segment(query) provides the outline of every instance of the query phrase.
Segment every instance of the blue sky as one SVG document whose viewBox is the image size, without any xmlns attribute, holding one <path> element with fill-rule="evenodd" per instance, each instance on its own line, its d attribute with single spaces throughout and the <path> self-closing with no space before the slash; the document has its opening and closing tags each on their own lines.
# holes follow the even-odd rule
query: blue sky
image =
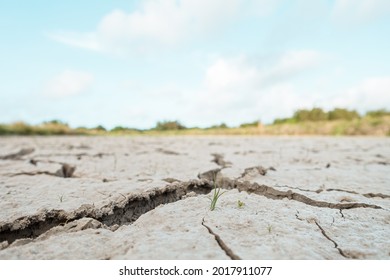
<svg viewBox="0 0 390 280">
<path fill-rule="evenodd" d="M 297 109 L 318 106 L 328 109 L 343 107 L 364 111 L 383 108 L 390 109 L 390 0 L 295 0 L 215 0 L 57 1 L 0 1 L 0 123 L 23 121 L 34 124 L 55 119 L 63 120 L 73 126 L 104 126 L 110 129 L 118 125 L 140 128 L 152 128 L 157 121 L 178 120 L 187 126 L 207 126 L 224 122 L 231 126 L 258 120 L 268 124 L 275 118 L 290 116 Z"/>
</svg>

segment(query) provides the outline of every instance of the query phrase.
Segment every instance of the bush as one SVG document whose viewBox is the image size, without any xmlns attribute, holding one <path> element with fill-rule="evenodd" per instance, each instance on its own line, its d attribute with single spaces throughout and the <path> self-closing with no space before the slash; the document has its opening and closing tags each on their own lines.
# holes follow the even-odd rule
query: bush
<svg viewBox="0 0 390 280">
<path fill-rule="evenodd" d="M 43 125 L 57 125 L 69 127 L 70 126 L 66 123 L 62 121 L 58 120 L 50 120 L 52 121 L 47 121 L 43 122 Z"/>
<path fill-rule="evenodd" d="M 297 122 L 298 121 L 294 118 L 278 118 L 274 120 L 273 124 L 293 124 Z"/>
<path fill-rule="evenodd" d="M 9 132 L 6 125 L 1 125 L 0 123 L 0 135 L 7 135 Z"/>
<path fill-rule="evenodd" d="M 382 109 L 378 110 L 368 111 L 366 114 L 366 116 L 373 117 L 377 117 L 390 116 L 390 111 L 388 111 L 385 109 Z"/>
<path fill-rule="evenodd" d="M 98 125 L 98 126 L 94 128 L 94 130 L 101 131 L 107 131 L 106 128 L 101 125 Z"/>
<path fill-rule="evenodd" d="M 360 115 L 354 110 L 349 110 L 341 108 L 336 108 L 331 111 L 329 111 L 328 115 L 328 119 L 331 120 L 351 120 L 360 118 Z"/>
<path fill-rule="evenodd" d="M 23 122 L 15 122 L 9 126 L 10 134 L 23 135 L 30 135 L 34 134 L 34 128 L 28 124 L 27 124 Z"/>
<path fill-rule="evenodd" d="M 182 130 L 187 128 L 181 124 L 177 121 L 165 121 L 163 122 L 158 122 L 154 130 L 164 131 L 171 130 Z"/>
<path fill-rule="evenodd" d="M 323 121 L 328 119 L 328 114 L 325 112 L 320 108 L 314 108 L 310 110 L 304 110 L 306 109 L 296 111 L 294 114 L 293 118 L 297 120 L 298 122 L 311 121 Z"/>
<path fill-rule="evenodd" d="M 72 129 L 67 125 L 69 124 L 59 121 L 55 120 L 53 121 L 45 122 L 42 124 L 34 127 L 35 129 L 35 134 L 42 135 L 65 135 L 69 133 Z"/>
<path fill-rule="evenodd" d="M 243 128 L 258 127 L 260 123 L 260 121 L 255 121 L 251 123 L 245 123 L 240 125 L 240 126 L 238 127 Z"/>
<path fill-rule="evenodd" d="M 223 129 L 230 128 L 224 123 L 220 123 L 222 124 L 210 126 L 208 129 Z"/>
</svg>

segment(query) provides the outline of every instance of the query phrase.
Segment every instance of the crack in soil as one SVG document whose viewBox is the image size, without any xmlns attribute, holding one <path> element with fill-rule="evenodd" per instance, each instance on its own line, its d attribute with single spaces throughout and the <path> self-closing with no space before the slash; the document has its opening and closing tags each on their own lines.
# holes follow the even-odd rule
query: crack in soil
<svg viewBox="0 0 390 280">
<path fill-rule="evenodd" d="M 337 250 L 339 251 L 340 255 L 344 257 L 345 258 L 351 258 L 345 254 L 341 248 L 339 248 L 337 243 L 327 235 L 325 231 L 320 225 L 317 221 L 314 221 L 317 226 L 320 230 L 323 236 L 332 242 Z"/>
<path fill-rule="evenodd" d="M 174 182 L 162 188 L 155 189 L 140 193 L 131 193 L 107 204 L 101 208 L 97 208 L 93 205 L 86 204 L 71 212 L 66 212 L 63 210 L 56 210 L 44 211 L 34 215 L 19 218 L 12 222 L 0 223 L 0 243 L 7 240 L 9 244 L 18 239 L 25 238 L 35 238 L 52 228 L 56 226 L 83 218 L 92 218 L 109 227 L 116 228 L 122 225 L 127 225 L 132 223 L 142 215 L 162 204 L 172 203 L 182 199 L 187 198 L 189 194 L 207 194 L 213 189 L 215 184 L 224 189 L 236 189 L 263 196 L 270 199 L 281 200 L 286 198 L 290 200 L 294 200 L 311 206 L 324 208 L 339 209 L 342 215 L 341 209 L 365 208 L 384 209 L 377 205 L 362 203 L 331 203 L 312 199 L 301 194 L 290 191 L 280 191 L 268 186 L 255 183 L 251 183 L 247 181 L 243 182 L 237 180 L 224 177 L 220 174 L 221 169 L 214 169 L 198 175 L 199 180 L 192 180 L 185 182 Z M 299 219 L 298 212 L 295 218 Z"/>
<path fill-rule="evenodd" d="M 215 239 L 220 247 L 231 260 L 241 260 L 241 258 L 232 251 L 224 242 L 219 235 L 214 232 L 213 232 L 211 228 L 205 224 L 205 221 L 203 217 L 201 225 L 207 229 L 210 234 L 214 236 Z"/>
<path fill-rule="evenodd" d="M 296 214 L 295 215 L 296 219 L 301 220 L 299 221 L 304 221 L 304 219 L 300 217 L 299 216 L 299 212 L 300 211 L 296 210 Z"/>
<path fill-rule="evenodd" d="M 104 153 L 100 152 L 95 154 L 83 153 L 74 153 L 76 154 L 68 153 L 59 153 L 43 154 L 39 154 L 35 155 L 36 158 L 40 157 L 38 158 L 45 157 L 43 158 L 52 157 L 57 157 L 55 156 L 62 157 L 60 156 L 69 157 L 73 157 L 73 156 L 80 160 L 83 157 L 95 157 L 102 158 L 105 156 L 114 156 L 114 153 Z M 34 161 L 35 161 L 35 159 L 31 159 Z"/>
<path fill-rule="evenodd" d="M 4 156 L 0 156 L 0 159 L 3 160 L 22 160 L 22 157 L 29 154 L 33 153 L 36 150 L 33 148 L 22 148 L 22 149 L 15 153 L 8 154 Z"/>
<path fill-rule="evenodd" d="M 313 190 L 305 189 L 298 187 L 291 187 L 286 185 L 280 186 L 282 185 L 276 185 L 275 187 L 281 188 L 286 187 L 284 188 L 294 189 L 306 192 L 311 192 L 319 194 L 320 193 L 324 190 L 320 188 L 321 189 Z"/>
<path fill-rule="evenodd" d="M 223 155 L 222 154 L 214 153 L 210 155 L 213 156 L 213 160 L 210 161 L 213 162 L 222 167 L 223 168 L 227 167 L 232 165 L 232 163 L 228 161 L 225 160 Z"/>
<path fill-rule="evenodd" d="M 7 241 L 9 245 L 18 239 L 27 238 L 35 238 L 54 227 L 74 221 L 83 218 L 92 218 L 109 227 L 118 228 L 118 225 L 124 225 L 131 224 L 142 215 L 162 204 L 171 203 L 186 198 L 188 193 L 204 194 L 209 193 L 213 187 L 209 183 L 203 180 L 193 180 L 185 183 L 175 183 L 165 186 L 164 188 L 156 189 L 141 193 L 133 193 L 126 196 L 122 195 L 121 199 L 112 202 L 100 208 L 96 208 L 94 205 L 86 204 L 71 212 L 67 212 L 63 210 L 57 210 L 43 211 L 34 215 L 22 217 L 17 219 L 12 222 L 0 223 L 0 242 Z"/>
<path fill-rule="evenodd" d="M 23 175 L 33 176 L 38 175 L 42 175 L 42 174 L 59 177 L 66 178 L 71 178 L 76 168 L 77 167 L 64 163 L 60 166 L 62 167 L 55 172 L 45 171 L 21 172 L 8 174 L 8 176 L 13 177 Z"/>
<path fill-rule="evenodd" d="M 340 212 L 342 218 L 345 219 L 345 217 L 342 211 L 342 209 L 339 209 L 339 213 Z"/>
<path fill-rule="evenodd" d="M 290 191 L 292 190 L 284 191 L 280 191 L 268 186 L 264 185 L 260 185 L 256 183 L 251 184 L 248 182 L 244 182 L 244 183 L 236 181 L 234 187 L 240 191 L 244 191 L 264 196 L 268 198 L 280 200 L 286 198 L 290 200 L 293 200 L 312 206 L 324 208 L 339 209 L 367 208 L 380 209 L 384 209 L 378 205 L 363 203 L 333 203 L 322 201 L 315 200 L 301 194 Z"/>
<path fill-rule="evenodd" d="M 300 190 L 300 191 L 316 193 L 318 194 L 324 191 L 332 192 L 331 191 L 343 192 L 347 193 L 360 195 L 369 198 L 381 198 L 385 199 L 390 198 L 390 195 L 379 193 L 370 193 L 362 194 L 354 191 L 350 191 L 348 190 L 331 188 L 329 189 L 322 189 L 320 188 L 316 190 L 305 189 L 298 187 L 292 187 L 285 185 L 281 186 L 278 185 L 274 186 L 280 188 L 284 187 L 286 188 Z"/>
<path fill-rule="evenodd" d="M 180 153 L 173 151 L 160 148 L 159 148 L 157 149 L 156 150 L 156 151 L 164 154 L 171 155 L 181 155 Z"/>
<path fill-rule="evenodd" d="M 368 198 L 373 198 L 377 197 L 385 199 L 386 198 L 390 198 L 390 195 L 383 194 L 379 193 L 366 193 L 368 194 L 364 194 L 362 195 Z"/>
<path fill-rule="evenodd" d="M 265 176 L 267 174 L 268 168 L 265 168 L 261 166 L 252 166 L 254 167 L 245 168 L 244 172 L 236 179 L 239 179 L 244 178 L 246 176 L 252 174 L 260 174 L 261 176 Z M 270 169 L 275 170 L 272 166 Z"/>
<path fill-rule="evenodd" d="M 379 193 L 371 193 L 361 194 L 357 192 L 353 191 L 346 190 L 340 189 L 336 189 L 330 188 L 332 189 L 326 189 L 326 191 L 333 191 L 344 192 L 348 193 L 361 195 L 368 198 L 375 198 L 377 197 L 385 199 L 386 198 L 390 198 L 390 195 Z"/>
</svg>

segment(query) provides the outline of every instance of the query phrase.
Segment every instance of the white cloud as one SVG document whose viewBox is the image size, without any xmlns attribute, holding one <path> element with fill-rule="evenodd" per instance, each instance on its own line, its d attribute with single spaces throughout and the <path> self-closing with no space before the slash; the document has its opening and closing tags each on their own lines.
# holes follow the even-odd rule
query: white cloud
<svg viewBox="0 0 390 280">
<path fill-rule="evenodd" d="M 257 94 L 267 87 L 277 85 L 288 80 L 293 77 L 309 69 L 316 67 L 319 63 L 324 55 L 312 50 L 302 50 L 298 51 L 290 51 L 285 53 L 270 61 L 265 60 L 255 61 L 248 57 L 242 55 L 234 58 L 220 58 L 210 66 L 207 70 L 204 84 L 206 89 L 205 92 L 209 101 L 214 95 L 219 102 L 223 101 L 227 102 L 239 99 L 247 99 L 252 95 Z"/>
<path fill-rule="evenodd" d="M 94 79 L 92 74 L 87 72 L 66 70 L 65 71 L 51 79 L 46 85 L 44 89 L 44 92 L 46 96 L 61 97 L 70 96 L 79 94 L 89 88 Z"/>
<path fill-rule="evenodd" d="M 337 20 L 337 21 L 357 23 L 370 21 L 383 16 L 390 16 L 390 1 L 386 0 L 336 0 L 334 6 L 332 14 L 333 18 Z"/>
<path fill-rule="evenodd" d="M 220 58 L 210 65 L 206 71 L 203 84 L 193 100 L 192 108 L 188 108 L 189 116 L 194 116 L 198 108 L 202 108 L 200 117 L 203 124 L 209 120 L 220 122 L 224 121 L 235 124 L 243 120 L 257 119 L 261 117 L 263 121 L 268 122 L 277 117 L 290 115 L 294 110 L 303 106 L 308 106 L 314 102 L 316 96 L 312 94 L 305 95 L 301 92 L 297 93 L 291 79 L 309 70 L 314 69 L 322 60 L 323 54 L 310 50 L 300 50 L 287 52 L 273 59 L 257 60 L 243 55 L 231 58 Z"/>
<path fill-rule="evenodd" d="M 209 67 L 206 72 L 206 83 L 209 88 L 216 89 L 225 90 L 228 88 L 235 88 L 238 84 L 241 88 L 245 84 L 252 86 L 255 85 L 264 85 L 271 82 L 275 82 L 292 77 L 309 69 L 316 67 L 321 61 L 325 55 L 316 51 L 310 50 L 301 50 L 297 51 L 289 51 L 282 54 L 273 59 L 255 60 L 252 59 L 243 55 L 233 58 L 220 58 Z"/>
<path fill-rule="evenodd" d="M 234 58 L 221 58 L 211 65 L 206 72 L 203 87 L 199 90 L 196 98 L 194 98 L 187 119 L 193 119 L 197 112 L 202 108 L 198 120 L 204 124 L 213 119 L 213 123 L 224 122 L 235 125 L 239 124 L 246 120 L 248 121 L 261 118 L 262 121 L 267 123 L 277 118 L 291 116 L 296 109 L 309 108 L 318 106 L 328 110 L 337 107 L 355 109 L 362 113 L 367 111 L 382 108 L 390 109 L 390 76 L 380 77 L 368 77 L 358 84 L 349 88 L 340 88 L 334 96 L 325 88 L 307 87 L 306 83 L 295 79 L 307 72 L 315 70 L 325 55 L 309 50 L 288 52 L 271 63 L 267 63 L 265 68 L 261 66 L 261 61 L 253 62 L 249 57 L 241 56 Z M 321 80 L 322 74 L 313 79 Z"/>
<path fill-rule="evenodd" d="M 318 106 L 327 110 L 337 107 L 356 109 L 361 113 L 382 108 L 390 109 L 390 77 L 376 77 L 368 78 L 353 87 L 339 90 L 337 94 L 331 97 L 325 88 L 312 87 L 304 88 L 301 83 L 292 77 L 297 77 L 298 72 L 292 73 L 290 78 L 286 76 L 265 84 L 260 82 L 266 75 L 266 71 L 259 65 L 251 63 L 251 60 L 244 56 L 230 58 L 220 58 L 210 65 L 205 73 L 203 83 L 200 87 L 192 88 L 163 85 L 156 88 L 152 86 L 137 92 L 138 97 L 136 105 L 126 109 L 126 114 L 133 114 L 131 119 L 141 127 L 152 127 L 157 121 L 177 119 L 187 126 L 208 126 L 224 122 L 230 125 L 236 125 L 257 120 L 267 123 L 271 122 L 276 118 L 290 117 L 296 110 L 304 108 L 312 108 Z M 286 53 L 273 63 L 273 69 L 281 69 L 276 65 L 281 65 Z M 302 75 L 306 71 L 315 70 L 314 65 L 307 68 L 297 67 Z M 153 102 L 149 103 L 152 97 Z"/>
<path fill-rule="evenodd" d="M 364 112 L 368 110 L 373 110 L 383 108 L 390 109 L 390 76 L 388 77 L 373 77 L 367 78 L 357 85 L 348 89 L 342 91 L 337 95 L 332 97 L 329 103 L 330 103 L 331 107 L 345 107 L 359 110 L 360 112 Z"/>
<path fill-rule="evenodd" d="M 238 18 L 244 16 L 251 14 L 268 14 L 275 8 L 278 1 L 264 0 L 215 0 L 211 1 L 207 0 L 144 0 L 136 10 L 129 13 L 122 10 L 115 10 L 106 15 L 97 26 L 96 30 L 88 33 L 65 32 L 60 32 L 49 34 L 49 37 L 60 42 L 73 46 L 96 51 L 104 51 L 108 52 L 121 53 L 129 49 L 141 51 L 146 51 L 157 44 L 164 45 L 174 45 L 183 41 L 190 40 L 195 37 L 202 36 L 216 30 Z"/>
<path fill-rule="evenodd" d="M 275 64 L 263 69 L 263 84 L 276 82 L 283 79 L 287 79 L 301 73 L 306 70 L 314 68 L 319 65 L 326 55 L 312 50 L 300 50 L 298 51 L 289 51 L 283 54 Z"/>
<path fill-rule="evenodd" d="M 258 69 L 254 66 L 249 64 L 245 56 L 239 56 L 239 57 L 230 59 L 220 58 L 209 67 L 206 72 L 205 83 L 208 90 L 213 91 L 224 91 L 237 90 L 237 87 L 241 87 L 246 84 L 251 84 L 259 75 Z"/>
<path fill-rule="evenodd" d="M 102 47 L 99 43 L 96 36 L 96 33 L 89 33 L 81 34 L 73 32 L 58 32 L 54 34 L 47 34 L 47 36 L 58 42 L 62 43 L 76 47 L 87 49 L 95 51 L 103 51 Z"/>
</svg>

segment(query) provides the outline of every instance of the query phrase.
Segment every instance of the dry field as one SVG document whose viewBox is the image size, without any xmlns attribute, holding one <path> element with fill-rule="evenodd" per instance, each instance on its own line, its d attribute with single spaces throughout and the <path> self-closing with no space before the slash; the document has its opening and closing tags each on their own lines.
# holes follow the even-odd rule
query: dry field
<svg viewBox="0 0 390 280">
<path fill-rule="evenodd" d="M 229 136 L 121 137 L 88 137 L 67 136 L 63 137 L 0 137 L 0 255 L 1 259 L 390 259 L 390 139 L 378 137 L 258 137 Z M 215 210 L 210 210 L 210 201 L 217 186 L 224 193 L 218 198 Z"/>
</svg>

